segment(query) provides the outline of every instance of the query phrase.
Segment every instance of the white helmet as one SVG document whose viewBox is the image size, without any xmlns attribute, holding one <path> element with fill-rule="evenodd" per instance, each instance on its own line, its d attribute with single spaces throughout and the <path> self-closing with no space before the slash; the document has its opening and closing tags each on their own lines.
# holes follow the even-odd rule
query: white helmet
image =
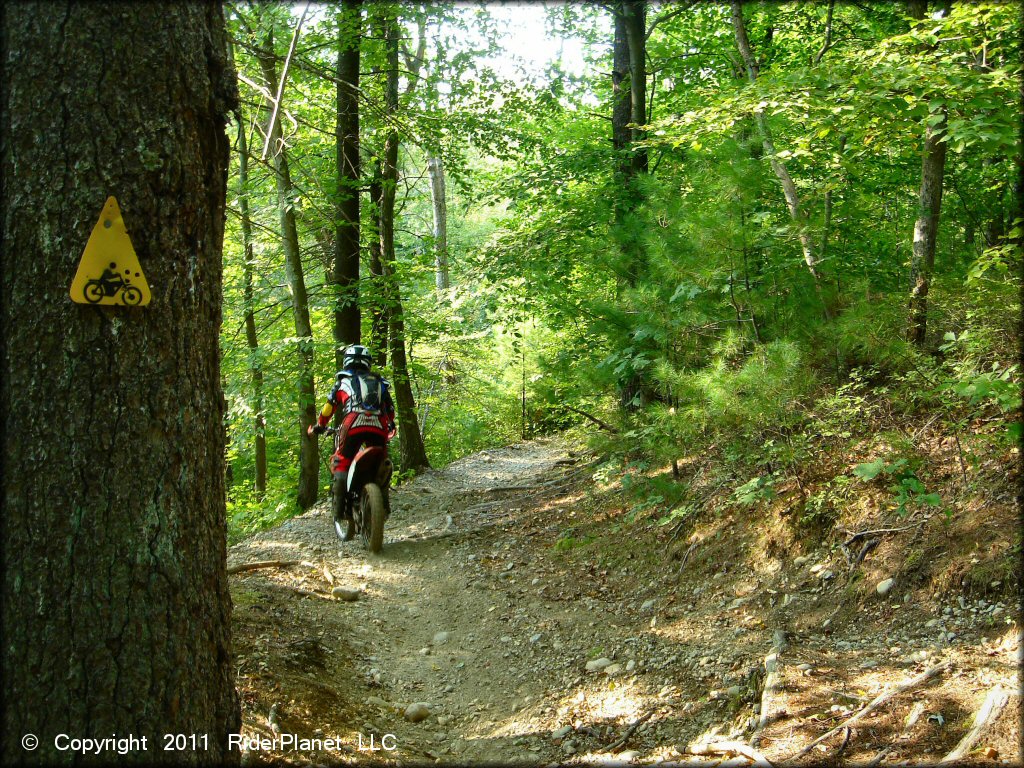
<svg viewBox="0 0 1024 768">
<path fill-rule="evenodd" d="M 347 368 L 356 367 L 360 367 L 369 370 L 372 364 L 372 357 L 368 348 L 359 344 L 346 347 L 343 353 L 343 367 Z"/>
</svg>

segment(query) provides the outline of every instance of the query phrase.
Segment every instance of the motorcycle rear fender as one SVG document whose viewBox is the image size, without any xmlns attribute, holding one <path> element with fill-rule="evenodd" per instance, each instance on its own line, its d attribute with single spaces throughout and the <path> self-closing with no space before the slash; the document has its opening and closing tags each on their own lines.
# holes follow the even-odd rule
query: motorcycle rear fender
<svg viewBox="0 0 1024 768">
<path fill-rule="evenodd" d="M 393 469 L 391 460 L 388 456 L 387 449 L 383 447 L 368 447 L 364 446 L 357 453 L 349 469 L 347 480 L 347 490 L 351 493 L 355 488 L 360 487 L 368 482 L 377 482 L 382 488 L 386 488 L 390 480 Z"/>
</svg>

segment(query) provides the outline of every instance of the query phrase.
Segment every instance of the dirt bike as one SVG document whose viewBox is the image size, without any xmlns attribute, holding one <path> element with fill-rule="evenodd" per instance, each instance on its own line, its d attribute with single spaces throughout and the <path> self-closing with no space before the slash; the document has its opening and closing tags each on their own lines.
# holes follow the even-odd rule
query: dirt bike
<svg viewBox="0 0 1024 768">
<path fill-rule="evenodd" d="M 142 300 L 143 296 L 139 288 L 130 285 L 130 281 L 116 274 L 113 278 L 101 278 L 88 280 L 84 289 L 84 294 L 87 301 L 95 304 L 105 297 L 113 297 L 119 292 L 123 291 L 121 299 L 126 306 L 137 306 Z"/>
<path fill-rule="evenodd" d="M 393 467 L 386 448 L 362 445 L 356 454 L 346 476 L 336 474 L 332 482 L 332 509 L 334 526 L 338 537 L 344 541 L 352 540 L 358 532 L 369 551 L 376 554 L 382 549 L 384 523 L 390 513 L 389 488 Z M 340 448 L 341 434 L 336 427 L 328 427 L 325 433 L 334 435 L 336 453 Z M 347 519 L 344 514 L 346 500 L 352 516 Z"/>
</svg>

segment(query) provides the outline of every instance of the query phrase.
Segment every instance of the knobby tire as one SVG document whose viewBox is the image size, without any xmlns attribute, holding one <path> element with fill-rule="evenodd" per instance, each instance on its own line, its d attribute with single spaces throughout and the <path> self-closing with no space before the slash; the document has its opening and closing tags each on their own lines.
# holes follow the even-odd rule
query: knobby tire
<svg viewBox="0 0 1024 768">
<path fill-rule="evenodd" d="M 361 533 L 365 544 L 371 553 L 379 553 L 383 545 L 383 535 L 385 512 L 385 505 L 380 487 L 372 483 L 368 483 L 363 489 L 360 497 Z"/>
</svg>

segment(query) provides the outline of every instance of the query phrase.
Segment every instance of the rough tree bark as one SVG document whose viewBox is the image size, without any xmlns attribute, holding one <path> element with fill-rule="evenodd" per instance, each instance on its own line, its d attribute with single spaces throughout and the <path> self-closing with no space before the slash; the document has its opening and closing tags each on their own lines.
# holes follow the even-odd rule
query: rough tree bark
<svg viewBox="0 0 1024 768">
<path fill-rule="evenodd" d="M 224 425 L 218 349 L 221 320 L 221 259 L 229 146 L 224 128 L 237 99 L 227 58 L 222 11 L 217 3 L 123 5 L 67 2 L 18 2 L 2 7 L 3 59 L 9 66 L 0 86 L 3 258 L 0 318 L 3 510 L 0 523 L 3 544 L 2 763 L 72 764 L 87 758 L 54 748 L 54 737 L 147 736 L 149 749 L 120 756 L 121 762 L 152 763 L 161 752 L 163 733 L 198 734 L 174 759 L 214 766 L 239 759 L 226 740 L 241 727 L 230 656 L 230 600 L 226 570 Z M 145 308 L 72 304 L 68 288 L 107 196 L 115 196 L 153 298 Z M 38 737 L 38 749 L 25 751 L 21 737 L 30 733 Z"/>
<path fill-rule="evenodd" d="M 360 207 L 359 104 L 358 99 L 361 21 L 360 0 L 344 0 L 339 18 L 336 104 L 337 108 L 336 136 L 337 144 L 337 189 L 335 253 L 332 277 L 337 290 L 333 332 L 336 348 L 336 367 L 342 369 L 344 345 L 361 343 L 361 329 L 359 297 L 360 247 Z"/>
<path fill-rule="evenodd" d="M 249 178 L 248 174 L 249 150 L 242 113 L 237 111 L 239 167 L 239 203 L 244 259 L 244 318 L 246 337 L 250 358 L 250 379 L 253 394 L 254 428 L 254 450 L 255 472 L 254 489 L 257 499 L 261 500 L 265 497 L 267 481 L 266 427 L 262 364 L 259 357 L 259 346 L 255 318 L 253 275 L 254 262 L 252 224 L 249 206 Z"/>
<path fill-rule="evenodd" d="M 281 127 L 280 110 L 273 111 L 273 104 L 267 104 L 268 117 L 273 122 L 267 126 L 270 154 L 274 171 L 286 275 L 291 301 L 294 325 L 298 340 L 297 349 L 299 368 L 297 384 L 300 468 L 296 500 L 301 509 L 309 509 L 317 500 L 320 461 L 316 440 L 308 436 L 306 429 L 316 421 L 316 397 L 314 387 L 314 353 L 311 324 L 292 196 L 294 192 Z M 272 33 L 268 33 L 261 52 L 258 56 L 263 76 L 272 91 L 277 82 Z"/>
<path fill-rule="evenodd" d="M 394 271 L 395 258 L 394 243 L 394 215 L 398 176 L 398 157 L 400 137 L 396 129 L 391 127 L 386 137 L 381 178 L 381 197 L 379 227 L 383 271 L 389 297 L 387 308 L 389 352 L 400 431 L 401 468 L 419 471 L 429 467 L 418 420 L 406 357 L 404 319 L 400 291 Z M 387 69 L 385 93 L 385 105 L 390 118 L 389 125 L 394 126 L 398 111 L 398 59 L 399 45 L 397 20 L 389 16 L 383 24 L 387 50 Z"/>
</svg>

